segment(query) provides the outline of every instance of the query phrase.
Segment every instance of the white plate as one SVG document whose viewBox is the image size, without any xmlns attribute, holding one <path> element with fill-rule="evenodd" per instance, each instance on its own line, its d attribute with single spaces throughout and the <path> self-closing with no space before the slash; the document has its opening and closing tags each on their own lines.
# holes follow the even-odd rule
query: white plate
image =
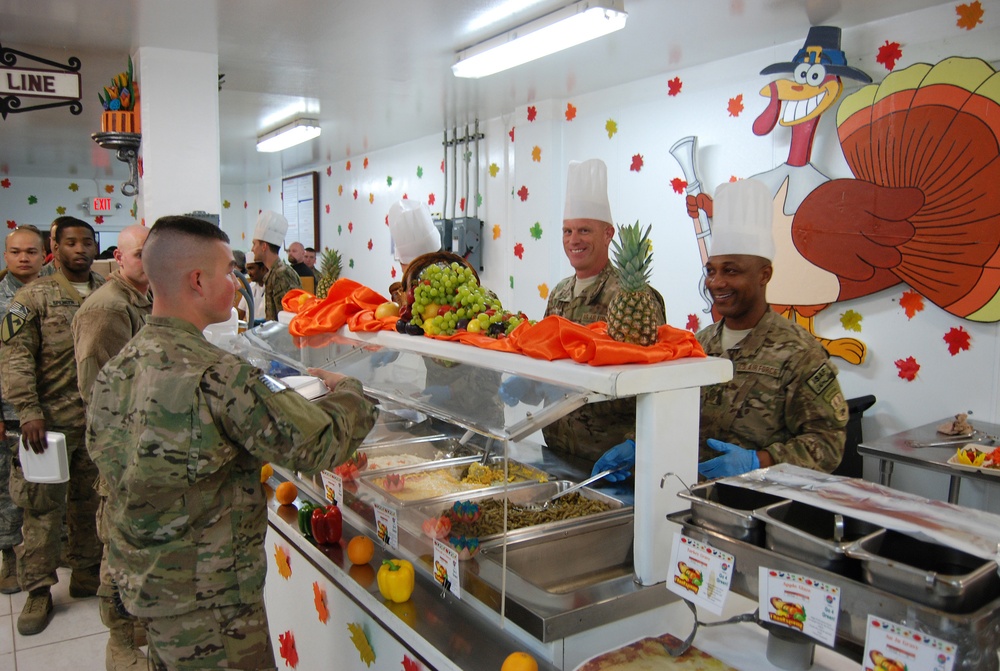
<svg viewBox="0 0 1000 671">
<path fill-rule="evenodd" d="M 328 392 L 326 385 L 320 378 L 312 376 L 289 376 L 280 378 L 288 387 L 294 390 L 308 400 L 314 400 L 323 396 Z"/>
<path fill-rule="evenodd" d="M 980 472 L 1000 477 L 1000 468 L 996 468 L 980 466 L 976 466 L 960 463 L 957 458 L 957 452 L 947 460 L 948 464 L 957 469 L 974 472 Z M 972 443 L 963 446 L 958 449 L 969 449 L 988 454 L 993 451 L 996 447 L 987 447 Z"/>
</svg>

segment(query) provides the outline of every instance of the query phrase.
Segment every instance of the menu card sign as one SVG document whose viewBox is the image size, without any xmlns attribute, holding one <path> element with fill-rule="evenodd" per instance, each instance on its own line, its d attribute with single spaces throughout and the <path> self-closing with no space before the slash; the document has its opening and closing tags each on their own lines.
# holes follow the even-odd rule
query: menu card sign
<svg viewBox="0 0 1000 671">
<path fill-rule="evenodd" d="M 343 481 L 341 476 L 328 470 L 322 470 L 321 476 L 324 487 L 324 496 L 328 502 L 333 503 L 335 502 L 340 505 L 344 505 L 343 492 Z"/>
<path fill-rule="evenodd" d="M 438 539 L 433 540 L 433 559 L 434 563 L 433 572 L 434 578 L 444 589 L 453 593 L 457 598 L 461 598 L 459 563 L 459 554 L 454 548 Z"/>
<path fill-rule="evenodd" d="M 675 534 L 671 555 L 670 568 L 666 583 L 668 589 L 696 605 L 701 606 L 715 614 L 721 614 L 731 585 L 734 562 L 734 556 L 681 534 Z"/>
<path fill-rule="evenodd" d="M 377 536 L 385 545 L 393 549 L 398 549 L 398 525 L 397 514 L 395 510 L 379 504 L 375 504 L 374 507 Z"/>
<path fill-rule="evenodd" d="M 862 665 L 863 671 L 881 671 L 885 669 L 908 669 L 912 671 L 952 671 L 958 650 L 957 646 L 950 642 L 935 638 L 896 623 L 868 615 L 866 641 Z"/>
<path fill-rule="evenodd" d="M 831 647 L 835 641 L 841 593 L 840 587 L 819 581 L 809 577 L 760 566 L 759 571 L 759 612 L 762 621 L 784 626 L 803 633 Z"/>
</svg>

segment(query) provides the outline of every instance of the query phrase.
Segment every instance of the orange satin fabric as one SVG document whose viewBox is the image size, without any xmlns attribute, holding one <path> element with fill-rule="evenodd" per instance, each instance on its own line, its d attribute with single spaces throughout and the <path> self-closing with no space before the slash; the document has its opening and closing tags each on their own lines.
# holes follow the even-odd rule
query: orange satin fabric
<svg viewBox="0 0 1000 671">
<path fill-rule="evenodd" d="M 519 353 L 536 359 L 555 360 L 569 358 L 577 362 L 596 366 L 653 363 L 688 357 L 705 357 L 704 352 L 691 332 L 664 325 L 658 329 L 658 343 L 648 347 L 617 342 L 607 336 L 605 322 L 597 322 L 585 327 L 558 316 L 549 316 L 533 325 L 524 322 L 506 338 L 496 339 L 480 334 L 464 331 L 448 336 L 426 336 L 492 350 Z M 335 283 L 326 299 L 304 299 L 303 307 L 289 325 L 291 335 L 304 336 L 335 331 L 347 324 L 351 331 L 394 330 L 398 317 L 379 319 L 374 318 L 374 308 L 387 300 L 376 292 L 351 280 L 341 279 Z M 301 299 L 289 292 L 283 303 L 286 309 Z"/>
</svg>

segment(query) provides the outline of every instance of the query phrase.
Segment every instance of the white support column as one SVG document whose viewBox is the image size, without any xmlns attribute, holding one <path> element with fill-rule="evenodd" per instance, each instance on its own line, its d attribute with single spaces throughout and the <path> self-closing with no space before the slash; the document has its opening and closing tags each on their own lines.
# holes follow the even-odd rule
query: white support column
<svg viewBox="0 0 1000 671">
<path fill-rule="evenodd" d="M 637 399 L 636 436 L 634 566 L 639 583 L 649 585 L 665 581 L 668 573 L 668 563 L 674 526 L 665 519 L 667 514 L 686 507 L 685 502 L 676 496 L 683 487 L 680 480 L 690 486 L 697 483 L 697 472 L 700 396 L 699 386 L 654 393 L 640 394 Z M 667 478 L 661 490 L 660 481 L 668 471 L 679 476 Z"/>
<path fill-rule="evenodd" d="M 199 211 L 217 214 L 221 208 L 218 67 L 218 54 L 146 46 L 140 48 L 134 58 L 139 88 L 142 131 L 141 152 L 143 174 L 140 180 L 139 215 L 149 227 L 161 216 Z"/>
</svg>

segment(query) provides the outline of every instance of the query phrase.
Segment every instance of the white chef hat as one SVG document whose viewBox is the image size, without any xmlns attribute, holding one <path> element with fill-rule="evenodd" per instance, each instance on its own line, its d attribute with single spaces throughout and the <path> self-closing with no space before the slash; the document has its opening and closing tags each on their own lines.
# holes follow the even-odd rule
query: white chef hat
<svg viewBox="0 0 1000 671">
<path fill-rule="evenodd" d="M 772 198 L 769 189 L 761 182 L 752 178 L 724 183 L 717 188 L 714 199 L 710 256 L 737 255 L 754 255 L 773 261 L 775 254 L 775 247 L 772 230 Z"/>
<path fill-rule="evenodd" d="M 263 210 L 258 217 L 253 235 L 251 240 L 259 240 L 282 247 L 284 243 L 284 239 L 288 228 L 288 221 L 283 215 L 269 210 Z"/>
<path fill-rule="evenodd" d="M 390 234 L 395 247 L 396 256 L 401 263 L 407 264 L 420 255 L 439 251 L 441 247 L 441 237 L 434 225 L 428 206 L 423 202 L 410 199 L 402 199 L 391 206 L 388 215 Z"/>
<path fill-rule="evenodd" d="M 607 167 L 601 159 L 591 159 L 583 162 L 570 161 L 567 175 L 566 200 L 563 219 L 591 219 L 613 224 L 607 189 Z"/>
</svg>

